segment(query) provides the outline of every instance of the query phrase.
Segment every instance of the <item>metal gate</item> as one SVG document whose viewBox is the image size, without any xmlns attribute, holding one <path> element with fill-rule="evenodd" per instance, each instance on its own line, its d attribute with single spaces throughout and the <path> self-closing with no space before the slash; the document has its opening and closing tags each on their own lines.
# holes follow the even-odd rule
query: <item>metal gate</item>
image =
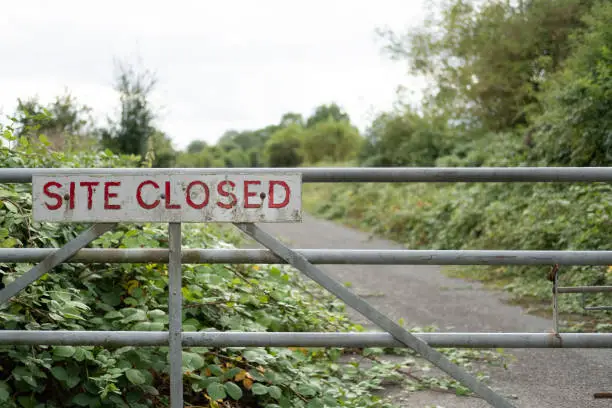
<svg viewBox="0 0 612 408">
<path fill-rule="evenodd" d="M 181 249 L 181 223 L 169 221 L 169 249 L 83 249 L 91 242 L 114 227 L 115 223 L 97 223 L 60 249 L 0 249 L 0 263 L 39 262 L 36 266 L 0 291 L 0 303 L 4 302 L 62 262 L 87 263 L 169 263 L 169 332 L 109 331 L 22 331 L 0 330 L 0 345 L 39 345 L 170 346 L 170 396 L 172 408 L 183 407 L 182 347 L 204 346 L 213 347 L 281 347 L 288 346 L 321 347 L 404 347 L 410 348 L 479 395 L 494 407 L 513 407 L 511 403 L 460 367 L 453 364 L 433 347 L 496 348 L 612 348 L 612 333 L 594 334 L 558 333 L 556 303 L 557 293 L 596 292 L 612 292 L 612 287 L 558 287 L 556 270 L 559 265 L 612 265 L 612 251 L 524 251 L 436 250 L 365 250 L 291 249 L 253 223 L 235 223 L 236 227 L 264 246 L 268 250 Z M 319 269 L 315 264 L 474 265 L 556 265 L 553 276 L 554 333 L 410 333 Z M 387 333 L 324 333 L 182 332 L 181 263 L 225 263 L 290 264 L 383 329 Z M 303 182 L 612 182 L 612 168 L 316 168 L 294 169 L 16 169 L 0 169 L 0 183 L 31 183 L 34 176 L 53 175 L 99 177 L 117 175 L 150 177 L 169 173 L 195 176 L 214 173 L 225 177 L 233 175 L 263 175 L 272 172 L 299 173 Z"/>
</svg>

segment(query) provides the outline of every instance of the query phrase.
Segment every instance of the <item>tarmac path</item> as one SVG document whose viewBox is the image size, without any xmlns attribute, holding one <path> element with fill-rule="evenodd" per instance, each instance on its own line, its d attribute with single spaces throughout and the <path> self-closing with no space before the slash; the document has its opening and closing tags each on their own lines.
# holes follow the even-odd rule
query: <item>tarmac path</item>
<svg viewBox="0 0 612 408">
<path fill-rule="evenodd" d="M 479 284 L 445 276 L 437 266 L 321 265 L 322 269 L 341 282 L 352 282 L 351 289 L 396 321 L 402 318 L 411 326 L 436 325 L 440 331 L 457 332 L 545 332 L 551 329 L 551 321 L 524 313 L 521 308 L 504 303 L 504 293 L 486 290 Z M 515 349 L 507 351 L 516 357 L 507 370 L 496 368 L 488 369 L 491 379 L 489 386 L 505 395 L 513 395 L 519 398 L 511 401 L 518 407 L 535 408 L 567 408 L 612 407 L 612 399 L 594 399 L 593 394 L 597 392 L 612 392 L 612 351 L 608 349 Z M 371 237 L 365 233 L 327 221 L 314 218 L 305 214 L 303 223 L 287 224 L 259 224 L 263 228 L 294 248 L 349 249 L 403 249 L 396 243 Z M 430 391 L 409 392 L 390 388 L 387 393 L 402 407 L 489 407 L 487 403 L 479 399 L 462 397 Z M 371 326 L 364 318 L 351 310 L 351 316 L 359 323 Z M 258 243 L 249 243 L 248 247 L 259 247 Z"/>
</svg>

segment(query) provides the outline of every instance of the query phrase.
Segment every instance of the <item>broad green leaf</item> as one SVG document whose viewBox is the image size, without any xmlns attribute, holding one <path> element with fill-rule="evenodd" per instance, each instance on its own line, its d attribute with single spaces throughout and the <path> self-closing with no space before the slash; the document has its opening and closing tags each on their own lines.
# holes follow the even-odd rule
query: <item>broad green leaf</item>
<svg viewBox="0 0 612 408">
<path fill-rule="evenodd" d="M 310 400 L 308 404 L 307 403 L 307 408 L 323 408 L 325 407 L 323 402 L 322 400 L 318 398 L 313 398 L 315 399 Z"/>
<path fill-rule="evenodd" d="M 110 319 L 108 320 L 122 318 L 125 317 L 118 311 L 114 310 L 105 314 L 104 317 L 106 319 Z"/>
<path fill-rule="evenodd" d="M 80 377 L 75 375 L 76 376 L 69 376 L 66 381 L 66 386 L 70 389 L 71 389 L 78 385 L 81 381 Z"/>
<path fill-rule="evenodd" d="M 223 379 L 225 380 L 234 378 L 236 375 L 243 371 L 242 369 L 237 367 L 234 367 L 228 370 L 223 373 Z"/>
<path fill-rule="evenodd" d="M 110 395 L 109 397 L 109 401 L 110 401 L 114 404 L 113 408 L 130 408 L 130 406 L 120 397 L 116 395 Z"/>
<path fill-rule="evenodd" d="M 131 312 L 128 316 L 121 320 L 121 323 L 128 323 L 136 321 L 143 321 L 147 319 L 147 317 L 145 311 L 141 309 L 131 309 L 135 312 Z"/>
<path fill-rule="evenodd" d="M 281 398 L 282 394 L 282 390 L 277 386 L 273 385 L 273 386 L 268 387 L 268 394 L 272 397 L 278 400 Z"/>
<path fill-rule="evenodd" d="M 117 367 L 122 370 L 127 370 L 133 368 L 133 366 L 131 362 L 129 360 L 125 359 L 120 359 L 116 365 L 116 367 Z"/>
<path fill-rule="evenodd" d="M 85 393 L 80 393 L 73 397 L 72 402 L 72 403 L 76 405 L 86 407 L 84 406 L 89 406 L 91 398 L 89 394 Z"/>
<path fill-rule="evenodd" d="M 150 331 L 163 331 L 165 326 L 165 324 L 160 322 L 153 322 L 151 323 L 150 324 Z"/>
<path fill-rule="evenodd" d="M 197 327 L 201 325 L 199 321 L 196 319 L 187 319 L 183 322 L 183 326 L 187 325 L 188 326 L 192 326 Z"/>
<path fill-rule="evenodd" d="M 59 366 L 55 366 L 51 368 L 51 372 L 54 377 L 58 380 L 63 382 L 67 380 L 68 376 L 68 375 L 64 367 Z"/>
<path fill-rule="evenodd" d="M 115 291 L 111 292 L 105 293 L 101 295 L 101 300 L 105 303 L 113 307 L 118 307 L 121 303 L 121 293 L 118 292 L 120 291 Z"/>
<path fill-rule="evenodd" d="M 251 361 L 257 362 L 261 362 L 260 352 L 253 350 L 248 350 L 243 353 L 243 357 L 248 360 Z"/>
<path fill-rule="evenodd" d="M 224 375 L 224 373 L 222 369 L 217 365 L 208 365 L 207 367 L 214 376 L 220 377 Z"/>
<path fill-rule="evenodd" d="M 144 392 L 151 395 L 158 396 L 159 394 L 159 393 L 158 389 L 152 386 L 148 385 L 142 385 L 142 388 Z"/>
<path fill-rule="evenodd" d="M 67 358 L 71 357 L 75 354 L 76 350 L 76 348 L 72 346 L 55 346 L 53 352 L 54 355 L 58 357 L 62 357 Z"/>
<path fill-rule="evenodd" d="M 12 202 L 8 201 L 3 201 L 4 206 L 11 212 L 14 213 L 18 213 L 18 209 Z"/>
<path fill-rule="evenodd" d="M 146 379 L 144 375 L 140 370 L 134 369 L 130 369 L 125 372 L 126 376 L 131 383 L 137 385 L 141 385 L 145 383 Z"/>
<path fill-rule="evenodd" d="M 162 310 L 158 309 L 155 309 L 148 312 L 149 319 L 150 318 L 154 320 L 162 318 L 164 318 L 168 315 Z"/>
<path fill-rule="evenodd" d="M 250 370 L 249 371 L 250 376 L 257 381 L 265 381 L 266 379 L 258 370 L 252 369 Z"/>
<path fill-rule="evenodd" d="M 12 248 L 14 247 L 20 243 L 20 241 L 14 238 L 10 237 L 0 241 L 0 247 L 5 248 Z"/>
<path fill-rule="evenodd" d="M 277 382 L 277 377 L 274 371 L 270 370 L 266 370 L 264 373 L 264 377 L 268 382 L 273 384 Z"/>
<path fill-rule="evenodd" d="M 225 389 L 227 393 L 231 398 L 235 400 L 239 400 L 243 395 L 242 389 L 239 386 L 232 382 L 228 382 L 224 384 Z"/>
<path fill-rule="evenodd" d="M 327 407 L 334 407 L 338 406 L 338 401 L 334 398 L 330 396 L 324 396 L 323 399 L 324 405 Z"/>
<path fill-rule="evenodd" d="M 227 395 L 225 387 L 221 384 L 217 382 L 212 382 L 214 383 L 211 383 L 207 386 L 206 390 L 209 396 L 214 400 L 220 400 L 225 399 Z"/>
<path fill-rule="evenodd" d="M 187 352 L 183 352 L 182 355 L 183 365 L 183 369 L 189 371 L 193 371 L 199 369 L 204 366 L 205 362 L 203 358 L 199 355 L 195 353 Z"/>
<path fill-rule="evenodd" d="M 316 390 L 312 387 L 308 385 L 304 384 L 302 384 L 298 386 L 297 391 L 301 394 L 307 397 L 311 397 L 315 395 L 316 395 Z"/>
<path fill-rule="evenodd" d="M 151 322 L 139 322 L 132 327 L 132 330 L 137 331 L 150 331 L 151 329 Z"/>
<path fill-rule="evenodd" d="M 82 347 L 77 347 L 73 356 L 73 358 L 77 361 L 81 362 L 87 359 L 89 359 L 93 360 L 93 354 L 89 351 Z"/>
<path fill-rule="evenodd" d="M 1 402 L 5 402 L 10 400 L 11 389 L 9 385 L 4 381 L 0 381 L 0 400 Z"/>
<path fill-rule="evenodd" d="M 142 288 L 139 287 L 134 289 L 133 290 L 131 293 L 131 296 L 136 299 L 139 299 L 143 297 L 143 292 Z"/>
<path fill-rule="evenodd" d="M 17 400 L 22 408 L 36 408 L 36 401 L 34 397 L 32 396 L 21 396 L 17 398 Z"/>
<path fill-rule="evenodd" d="M 137 306 L 138 304 L 138 300 L 132 297 L 128 297 L 123 300 L 124 305 L 125 304 L 131 306 Z M 143 317 L 138 320 L 144 320 L 145 318 L 144 316 Z M 143 314 L 144 315 L 144 311 Z"/>
<path fill-rule="evenodd" d="M 133 389 L 125 394 L 126 398 L 126 399 L 130 404 L 131 406 L 139 401 L 143 398 L 144 393 L 139 389 Z"/>
<path fill-rule="evenodd" d="M 252 385 L 251 391 L 256 395 L 264 395 L 268 393 L 268 387 L 260 383 L 256 383 Z"/>
<path fill-rule="evenodd" d="M 21 379 L 33 387 L 37 387 L 38 385 L 37 381 L 36 380 L 33 376 L 22 376 Z"/>
<path fill-rule="evenodd" d="M 54 320 L 59 321 L 63 321 L 65 320 L 64 317 L 61 316 L 55 313 L 51 312 L 49 313 L 49 317 L 53 319 Z"/>
</svg>

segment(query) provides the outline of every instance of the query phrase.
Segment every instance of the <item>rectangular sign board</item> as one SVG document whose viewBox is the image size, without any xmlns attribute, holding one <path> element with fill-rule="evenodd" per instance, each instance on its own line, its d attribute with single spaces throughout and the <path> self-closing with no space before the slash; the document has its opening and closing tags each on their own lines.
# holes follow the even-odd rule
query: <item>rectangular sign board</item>
<svg viewBox="0 0 612 408">
<path fill-rule="evenodd" d="M 33 221 L 66 223 L 75 222 L 164 222 L 300 222 L 302 217 L 301 210 L 301 173 L 227 173 L 208 173 L 204 171 L 199 176 L 174 173 L 147 175 L 143 170 L 143 175 L 114 174 L 110 175 L 57 175 L 49 174 L 32 176 Z"/>
</svg>

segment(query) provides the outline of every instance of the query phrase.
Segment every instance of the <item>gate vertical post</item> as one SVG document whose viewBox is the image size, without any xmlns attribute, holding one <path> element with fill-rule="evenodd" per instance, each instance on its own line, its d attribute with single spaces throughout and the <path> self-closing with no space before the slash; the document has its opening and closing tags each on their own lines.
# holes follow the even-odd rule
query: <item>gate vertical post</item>
<svg viewBox="0 0 612 408">
<path fill-rule="evenodd" d="M 181 247 L 181 223 L 169 223 L 169 263 L 168 267 L 169 287 L 169 351 L 170 373 L 170 396 L 171 408 L 183 408 L 183 386 L 182 363 L 182 304 Z"/>
<path fill-rule="evenodd" d="M 558 272 L 555 272 L 554 276 L 553 277 L 553 329 L 555 333 L 559 333 L 558 320 Z"/>
</svg>

